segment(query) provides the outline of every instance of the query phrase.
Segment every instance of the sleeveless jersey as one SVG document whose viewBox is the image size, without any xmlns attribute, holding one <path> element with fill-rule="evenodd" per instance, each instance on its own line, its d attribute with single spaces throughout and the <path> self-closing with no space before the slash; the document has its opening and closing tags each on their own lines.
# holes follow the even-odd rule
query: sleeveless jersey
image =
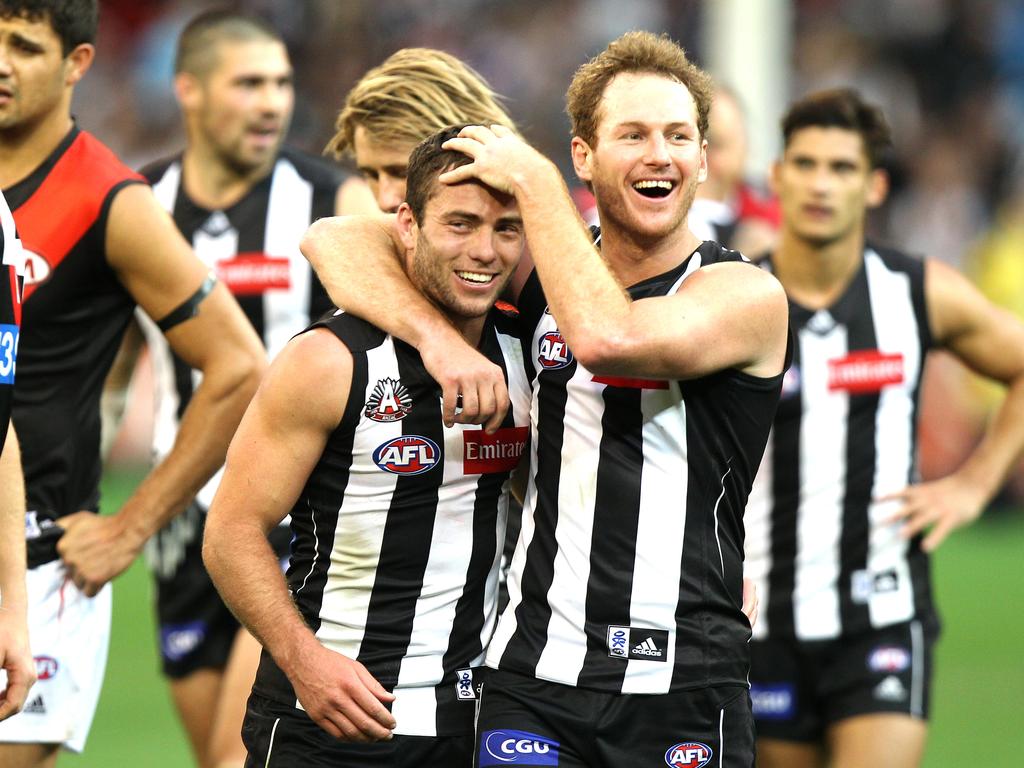
<svg viewBox="0 0 1024 768">
<path fill-rule="evenodd" d="M 115 194 L 126 185 L 144 181 L 92 135 L 75 127 L 33 174 L 3 192 L 13 212 L 24 250 L 25 287 L 13 416 L 21 447 L 30 519 L 51 520 L 80 510 L 98 510 L 100 469 L 100 398 L 104 382 L 135 304 L 107 262 L 105 247 L 108 211 Z M 38 533 L 29 525 L 28 536 Z"/>
<path fill-rule="evenodd" d="M 731 369 L 683 382 L 596 376 L 575 361 L 548 308 L 535 273 L 521 295 L 524 356 L 533 384 L 531 476 L 524 508 L 522 529 L 509 572 L 509 600 L 487 654 L 487 665 L 569 685 L 621 693 L 659 693 L 724 684 L 747 684 L 749 624 L 741 611 L 743 531 L 742 511 L 767 437 L 783 376 L 761 379 Z M 673 294 L 701 266 L 744 258 L 708 240 L 675 269 L 629 288 L 633 300 Z"/>
<path fill-rule="evenodd" d="M 771 437 L 746 510 L 746 573 L 756 581 L 761 605 L 754 638 L 813 640 L 833 638 L 912 619 L 934 620 L 927 558 L 920 548 L 920 537 L 908 542 L 899 537 L 899 526 L 882 524 L 896 507 L 896 502 L 876 503 L 876 499 L 916 481 L 918 399 L 925 356 L 932 342 L 926 314 L 923 262 L 895 251 L 867 246 L 863 264 L 844 294 L 829 308 L 812 311 L 790 300 L 791 325 L 798 341 L 794 363 L 787 374 Z M 770 255 L 763 266 L 773 268 Z"/>
<path fill-rule="evenodd" d="M 7 434 L 12 404 L 21 311 L 21 274 L 23 270 L 21 244 L 16 235 L 15 223 L 4 196 L 0 193 L 0 266 L 0 454 L 3 449 Z"/>
<path fill-rule="evenodd" d="M 208 210 L 190 200 L 182 183 L 181 156 L 158 162 L 141 171 L 153 185 L 154 193 L 201 260 L 211 267 L 229 288 L 273 357 L 293 335 L 332 308 L 331 301 L 299 249 L 299 240 L 314 220 L 334 214 L 336 193 L 346 174 L 326 162 L 289 148 L 282 148 L 271 173 L 255 184 L 241 200 L 225 210 Z M 160 461 L 172 449 L 181 417 L 201 376 L 173 354 L 159 329 L 148 318 L 141 321 L 152 356 L 156 383 L 153 440 L 154 461 Z M 220 479 L 219 471 L 197 495 L 202 506 L 208 509 Z"/>
<path fill-rule="evenodd" d="M 489 437 L 478 426 L 443 427 L 440 388 L 427 373 L 416 351 L 365 322 L 342 312 L 313 326 L 328 328 L 351 350 L 355 363 L 348 406 L 291 512 L 292 552 L 286 579 L 302 617 L 326 647 L 359 661 L 397 698 L 391 707 L 401 735 L 440 736 L 472 731 L 475 692 L 472 667 L 481 664 L 497 613 L 498 574 L 508 503 L 509 473 L 526 449 L 529 432 L 529 391 L 514 321 L 494 309 L 484 330 L 480 350 L 505 371 L 512 404 L 501 430 Z M 264 652 L 253 691 L 291 706 L 297 705 L 294 689 L 269 655 Z"/>
</svg>

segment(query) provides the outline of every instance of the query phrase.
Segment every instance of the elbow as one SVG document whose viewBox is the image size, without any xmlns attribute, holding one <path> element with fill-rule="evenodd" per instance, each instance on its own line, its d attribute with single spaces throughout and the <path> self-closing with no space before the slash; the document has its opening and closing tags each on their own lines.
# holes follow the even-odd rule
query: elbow
<svg viewBox="0 0 1024 768">
<path fill-rule="evenodd" d="M 615 375 L 629 369 L 631 362 L 631 345 L 623 335 L 607 328 L 599 330 L 595 329 L 575 334 L 575 338 L 569 341 L 569 348 L 579 364 L 592 373 L 600 375 Z"/>
<path fill-rule="evenodd" d="M 299 244 L 300 252 L 316 270 L 321 264 L 323 251 L 322 243 L 336 223 L 336 217 L 318 219 L 304 233 Z"/>
</svg>

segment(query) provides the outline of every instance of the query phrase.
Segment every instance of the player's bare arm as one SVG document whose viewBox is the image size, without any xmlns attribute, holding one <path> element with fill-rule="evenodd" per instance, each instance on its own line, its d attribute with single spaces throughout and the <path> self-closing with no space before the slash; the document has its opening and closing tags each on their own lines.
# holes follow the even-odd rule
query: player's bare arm
<svg viewBox="0 0 1024 768">
<path fill-rule="evenodd" d="M 443 419 L 449 427 L 455 422 L 481 424 L 491 433 L 499 427 L 510 403 L 502 371 L 469 345 L 451 323 L 409 280 L 399 260 L 402 247 L 391 215 L 320 219 L 308 230 L 300 245 L 301 252 L 309 260 L 331 298 L 337 305 L 416 347 L 428 371 L 441 386 L 443 395 Z"/>
<path fill-rule="evenodd" d="M 293 339 L 275 360 L 243 420 L 229 450 L 225 473 L 208 515 L 204 539 L 204 561 L 225 602 L 272 656 L 293 684 L 304 709 L 317 724 L 334 737 L 351 741 L 372 741 L 388 738 L 395 722 L 383 703 L 394 699 L 360 663 L 328 649 L 317 640 L 296 609 L 266 536 L 292 508 L 345 410 L 352 373 L 352 354 L 327 330 L 315 330 Z"/>
<path fill-rule="evenodd" d="M 197 306 L 195 316 L 172 327 L 165 333 L 170 346 L 185 362 L 203 373 L 203 379 L 186 410 L 172 451 L 162 463 L 155 467 L 115 516 L 76 513 L 60 521 L 67 531 L 57 547 L 76 585 L 91 596 L 129 566 L 149 537 L 180 512 L 221 465 L 230 439 L 265 369 L 265 355 L 260 341 L 227 289 L 218 283 Z M 150 316 L 159 321 L 192 297 L 208 277 L 207 268 L 196 258 L 148 188 L 136 184 L 119 191 L 111 205 L 106 246 L 111 265 L 128 291 Z"/>
<path fill-rule="evenodd" d="M 932 551 L 955 529 L 974 521 L 999 489 L 1024 449 L 1024 325 L 1010 313 L 992 304 L 966 279 L 955 270 L 938 261 L 928 261 L 925 272 L 925 288 L 930 324 L 936 343 L 951 353 L 974 372 L 1008 386 L 1005 399 L 991 420 L 982 440 L 958 470 L 936 481 L 911 486 L 887 498 L 902 501 L 902 507 L 891 519 L 905 521 L 903 532 L 908 538 L 930 528 L 922 543 L 925 551 Z"/>
<path fill-rule="evenodd" d="M 7 675 L 6 687 L 0 691 L 0 721 L 20 711 L 36 678 L 35 665 L 30 652 L 27 621 L 26 566 L 25 548 L 22 544 L 24 536 L 25 493 L 23 484 L 19 449 L 13 426 L 8 424 L 7 436 L 0 459 L 0 560 L 0 667 Z"/>
<path fill-rule="evenodd" d="M 718 263 L 690 274 L 676 294 L 631 302 L 596 248 L 578 215 L 559 171 L 549 160 L 505 128 L 472 126 L 447 145 L 474 157 L 474 162 L 444 174 L 441 180 L 452 183 L 475 177 L 491 186 L 517 196 L 530 249 L 551 310 L 576 359 L 590 371 L 608 375 L 637 375 L 661 378 L 694 378 L 727 368 L 737 368 L 755 376 L 776 376 L 783 368 L 788 333 L 788 308 L 783 288 L 773 276 L 742 263 Z"/>
<path fill-rule="evenodd" d="M 353 176 L 346 179 L 339 186 L 335 198 L 335 215 L 339 216 L 354 215 L 373 215 L 379 212 L 374 196 L 367 183 L 361 177 Z"/>
</svg>

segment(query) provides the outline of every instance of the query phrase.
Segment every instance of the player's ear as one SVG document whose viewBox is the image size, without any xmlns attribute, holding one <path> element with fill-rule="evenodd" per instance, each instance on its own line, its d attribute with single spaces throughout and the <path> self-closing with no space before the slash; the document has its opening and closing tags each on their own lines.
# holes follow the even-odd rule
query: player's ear
<svg viewBox="0 0 1024 768">
<path fill-rule="evenodd" d="M 184 111 L 193 110 L 198 108 L 201 97 L 201 84 L 196 76 L 187 72 L 179 72 L 174 79 L 174 88 L 175 96 L 181 107 Z"/>
<path fill-rule="evenodd" d="M 84 75 L 90 67 L 95 55 L 95 47 L 91 44 L 87 43 L 83 43 L 76 46 L 65 58 L 64 66 L 65 68 L 65 84 L 69 86 L 74 86 Z"/>
<path fill-rule="evenodd" d="M 571 141 L 571 153 L 574 169 L 578 178 L 585 183 L 591 182 L 592 178 L 591 162 L 593 152 L 588 143 L 579 137 L 574 136 Z"/>
<path fill-rule="evenodd" d="M 782 159 L 776 159 L 771 165 L 768 177 L 768 184 L 771 192 L 777 199 L 780 195 L 780 178 L 782 167 Z"/>
<path fill-rule="evenodd" d="M 708 169 L 707 158 L 708 142 L 706 138 L 701 138 L 700 158 L 697 179 L 699 184 L 706 181 L 708 176 Z"/>
<path fill-rule="evenodd" d="M 396 226 L 399 237 L 404 247 L 408 250 L 414 249 L 418 235 L 418 225 L 412 210 L 407 202 L 402 202 L 399 206 L 396 212 Z"/>
<path fill-rule="evenodd" d="M 866 198 L 866 203 L 869 208 L 874 208 L 879 206 L 886 200 L 890 186 L 889 174 L 884 169 L 876 168 L 871 171 L 868 182 L 868 190 Z"/>
</svg>

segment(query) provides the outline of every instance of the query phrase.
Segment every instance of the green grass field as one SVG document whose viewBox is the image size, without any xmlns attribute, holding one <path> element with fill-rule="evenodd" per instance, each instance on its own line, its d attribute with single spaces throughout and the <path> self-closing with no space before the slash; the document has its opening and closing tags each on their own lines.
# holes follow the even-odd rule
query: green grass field
<svg viewBox="0 0 1024 768">
<path fill-rule="evenodd" d="M 926 763 L 927 768 L 960 768 L 965 765 L 1005 768 L 1021 765 L 1024 745 L 1024 514 L 1013 512 L 994 516 L 948 540 L 935 559 L 936 587 L 946 627 L 938 649 L 932 727 Z M 180 768 L 192 764 L 187 744 L 160 676 L 154 641 L 152 593 L 146 569 L 138 562 L 115 583 L 113 634 L 105 684 L 86 752 L 81 756 L 62 756 L 61 768 Z M 109 475 L 104 486 L 104 509 L 115 509 L 139 477 L 138 473 L 122 472 Z"/>
</svg>

